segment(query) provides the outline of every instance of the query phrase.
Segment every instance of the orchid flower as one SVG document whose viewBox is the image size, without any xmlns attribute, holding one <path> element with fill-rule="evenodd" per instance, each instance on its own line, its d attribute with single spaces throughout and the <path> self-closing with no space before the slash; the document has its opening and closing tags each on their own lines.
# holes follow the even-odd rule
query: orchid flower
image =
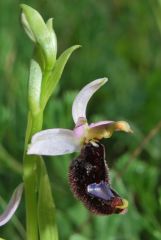
<svg viewBox="0 0 161 240">
<path fill-rule="evenodd" d="M 115 131 L 119 131 L 132 132 L 128 123 L 124 121 L 101 121 L 96 123 L 88 124 L 86 116 L 86 111 L 87 105 L 89 101 L 92 96 L 101 86 L 107 82 L 107 78 L 102 78 L 91 82 L 84 87 L 78 94 L 75 99 L 73 103 L 72 110 L 73 119 L 75 123 L 75 128 L 72 130 L 59 128 L 44 130 L 37 133 L 33 136 L 30 144 L 28 150 L 28 154 L 46 155 L 50 156 L 61 155 L 75 152 L 79 152 L 84 144 L 86 144 L 91 141 L 100 140 L 103 138 L 107 138 L 111 137 L 112 133 Z"/>
<path fill-rule="evenodd" d="M 19 206 L 22 195 L 23 189 L 23 183 L 21 183 L 14 191 L 10 200 L 5 210 L 0 216 L 0 226 L 3 226 L 4 225 L 11 219 L 18 207 Z"/>
<path fill-rule="evenodd" d="M 75 152 L 80 152 L 80 155 L 72 161 L 69 170 L 69 182 L 72 190 L 75 196 L 84 203 L 84 204 L 92 213 L 99 214 L 107 214 L 105 215 L 116 213 L 122 214 L 127 212 L 128 202 L 126 199 L 121 198 L 117 192 L 111 188 L 108 172 L 109 170 L 106 163 L 104 146 L 99 141 L 103 138 L 108 138 L 116 131 L 132 132 L 132 131 L 128 123 L 124 121 L 102 121 L 95 123 L 88 124 L 86 113 L 87 104 L 92 96 L 101 86 L 107 82 L 107 78 L 102 78 L 91 82 L 84 87 L 77 95 L 73 103 L 72 110 L 72 114 L 75 125 L 73 130 L 57 128 L 40 131 L 33 136 L 28 149 L 28 154 L 47 155 L 51 156 L 67 154 Z"/>
</svg>

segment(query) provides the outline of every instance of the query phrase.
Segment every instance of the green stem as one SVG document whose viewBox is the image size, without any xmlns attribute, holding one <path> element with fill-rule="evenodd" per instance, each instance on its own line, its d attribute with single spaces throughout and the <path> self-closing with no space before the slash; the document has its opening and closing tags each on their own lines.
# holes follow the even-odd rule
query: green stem
<svg viewBox="0 0 161 240">
<path fill-rule="evenodd" d="M 23 173 L 25 189 L 26 212 L 26 228 L 27 235 L 26 239 L 29 240 L 38 240 L 38 231 L 37 210 L 37 179 L 38 175 L 37 170 L 37 162 L 39 161 L 39 157 L 26 155 L 26 153 L 27 145 L 30 140 L 32 135 L 42 129 L 43 115 L 41 111 L 40 113 L 35 116 L 32 116 L 29 112 L 26 134 L 25 144 L 24 163 L 24 168 L 23 166 L 24 171 Z"/>
</svg>

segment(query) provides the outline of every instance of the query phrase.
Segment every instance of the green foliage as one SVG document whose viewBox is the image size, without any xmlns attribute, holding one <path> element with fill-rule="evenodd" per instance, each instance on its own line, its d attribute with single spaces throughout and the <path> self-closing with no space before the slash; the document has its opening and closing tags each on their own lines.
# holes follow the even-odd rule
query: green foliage
<svg viewBox="0 0 161 240">
<path fill-rule="evenodd" d="M 54 33 L 54 31 L 52 27 L 52 23 L 51 19 L 48 20 L 46 25 L 41 15 L 36 11 L 36 10 L 29 6 L 22 3 L 21 7 L 23 12 L 22 13 L 21 17 L 22 23 L 27 34 L 32 41 L 38 45 L 39 45 L 42 52 L 44 56 L 45 61 L 45 67 L 47 70 L 51 70 L 53 68 L 56 58 L 57 46 L 57 42 L 56 37 Z"/>
<path fill-rule="evenodd" d="M 68 168 L 70 161 L 74 156 L 72 155 L 46 159 L 47 167 L 49 171 L 50 179 L 53 183 L 55 202 L 57 209 L 57 220 L 61 240 L 91 240 L 118 240 L 161 239 L 161 226 L 160 222 L 161 208 L 160 166 L 161 154 L 160 149 L 161 141 L 160 128 L 155 128 L 161 120 L 161 113 L 160 108 L 161 96 L 160 92 L 161 86 L 161 70 L 160 66 L 161 58 L 161 37 L 157 23 L 154 8 L 161 12 L 156 1 L 104 1 L 88 1 L 84 0 L 78 1 L 52 0 L 44 1 L 33 0 L 26 3 L 36 8 L 46 20 L 48 16 L 54 16 L 54 28 L 58 34 L 59 49 L 58 54 L 71 45 L 79 44 L 83 46 L 79 52 L 73 55 L 65 69 L 57 90 L 46 108 L 44 128 L 50 128 L 57 127 L 70 128 L 74 126 L 71 115 L 71 105 L 77 91 L 88 82 L 99 77 L 107 76 L 109 80 L 105 88 L 101 89 L 92 100 L 89 106 L 88 111 L 90 122 L 105 119 L 119 120 L 121 119 L 130 120 L 134 130 L 134 134 L 130 135 L 115 133 L 111 139 L 104 141 L 107 149 L 107 160 L 111 170 L 112 186 L 124 197 L 129 200 L 129 212 L 125 215 L 115 216 L 93 216 L 75 199 L 70 191 L 68 183 Z M 0 60 L 0 76 L 1 80 L 0 95 L 0 181 L 0 196 L 8 200 L 13 188 L 20 182 L 20 174 L 21 169 L 25 127 L 26 125 L 27 88 L 29 60 L 32 54 L 32 48 L 26 36 L 22 32 L 19 22 L 19 9 L 18 2 L 9 0 L 0 2 L 1 15 L 0 28 L 1 51 Z M 20 222 L 16 224 L 9 223 L 0 230 L 0 237 L 7 239 L 24 239 L 23 231 L 24 219 L 23 205 L 17 213 Z M 156 132 L 145 144 L 141 145 L 154 127 Z M 141 150 L 138 155 L 132 153 L 141 146 Z M 0 210 L 4 206 L 0 200 Z"/>
<path fill-rule="evenodd" d="M 64 51 L 57 60 L 55 64 L 54 68 L 51 73 L 46 81 L 44 81 L 44 85 L 42 85 L 43 90 L 42 91 L 42 100 L 41 102 L 42 108 L 45 108 L 46 105 L 55 88 L 59 81 L 65 66 L 69 58 L 73 51 L 80 47 L 79 45 L 74 45 L 76 46 L 73 46 Z"/>
<path fill-rule="evenodd" d="M 38 208 L 38 216 L 39 228 L 40 240 L 49 239 L 54 240 L 58 240 L 58 236 L 56 223 L 55 218 L 55 214 L 51 214 L 52 212 L 55 213 L 56 210 L 53 201 L 52 194 L 50 186 L 50 182 L 47 173 L 46 168 L 43 161 L 41 161 L 39 172 L 40 173 L 39 188 Z M 46 209 L 46 205 L 48 206 Z"/>
</svg>

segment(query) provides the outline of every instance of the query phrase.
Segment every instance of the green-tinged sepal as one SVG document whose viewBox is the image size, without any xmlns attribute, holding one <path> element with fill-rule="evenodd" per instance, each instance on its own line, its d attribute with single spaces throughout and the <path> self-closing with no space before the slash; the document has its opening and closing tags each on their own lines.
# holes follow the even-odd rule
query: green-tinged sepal
<svg viewBox="0 0 161 240">
<path fill-rule="evenodd" d="M 56 86 L 60 79 L 65 66 L 70 56 L 73 52 L 75 50 L 80 47 L 81 47 L 80 45 L 76 45 L 69 48 L 62 53 L 56 61 L 54 68 L 47 80 L 48 81 L 43 81 L 42 93 L 41 102 L 41 107 L 44 108 L 45 108 L 46 104 L 48 101 L 48 100 L 52 94 Z"/>
<path fill-rule="evenodd" d="M 25 30 L 30 39 L 38 46 L 40 47 L 44 55 L 45 63 L 45 69 L 50 70 L 52 69 L 56 60 L 56 52 L 57 46 L 55 34 L 53 34 L 53 30 L 51 24 L 51 20 L 49 20 L 49 24 L 48 22 L 47 26 L 40 14 L 34 9 L 24 4 L 21 4 L 22 12 L 21 19 Z"/>
</svg>

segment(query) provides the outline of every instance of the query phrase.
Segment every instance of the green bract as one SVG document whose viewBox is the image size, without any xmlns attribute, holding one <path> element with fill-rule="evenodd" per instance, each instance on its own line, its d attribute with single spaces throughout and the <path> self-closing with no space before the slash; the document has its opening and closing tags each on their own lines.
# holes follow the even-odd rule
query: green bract
<svg viewBox="0 0 161 240">
<path fill-rule="evenodd" d="M 62 53 L 56 60 L 57 50 L 57 42 L 56 35 L 53 28 L 53 22 L 51 17 L 46 24 L 43 19 L 39 13 L 34 9 L 22 3 L 22 12 L 21 17 L 22 21 L 25 31 L 29 37 L 34 43 L 35 45 L 34 57 L 31 61 L 30 67 L 29 86 L 29 108 L 33 115 L 37 115 L 41 111 L 43 111 L 60 78 L 66 64 L 70 56 L 74 50 L 80 47 L 79 45 L 73 46 L 68 49 Z"/>
<path fill-rule="evenodd" d="M 54 90 L 61 76 L 65 66 L 70 56 L 74 50 L 80 47 L 79 45 L 75 45 L 64 51 L 56 61 L 55 65 L 53 69 L 49 75 L 47 79 L 44 80 L 42 84 L 43 84 L 42 92 L 41 105 L 43 109 L 46 105 L 46 104 Z"/>
<path fill-rule="evenodd" d="M 42 51 L 44 55 L 45 60 L 47 69 L 52 69 L 54 65 L 56 58 L 57 46 L 57 42 L 51 22 L 51 18 L 48 23 L 49 24 L 46 24 L 40 14 L 34 9 L 24 4 L 21 5 L 23 11 L 21 17 L 22 15 L 22 22 L 25 30 L 30 39 L 36 44 L 40 45 Z"/>
</svg>

